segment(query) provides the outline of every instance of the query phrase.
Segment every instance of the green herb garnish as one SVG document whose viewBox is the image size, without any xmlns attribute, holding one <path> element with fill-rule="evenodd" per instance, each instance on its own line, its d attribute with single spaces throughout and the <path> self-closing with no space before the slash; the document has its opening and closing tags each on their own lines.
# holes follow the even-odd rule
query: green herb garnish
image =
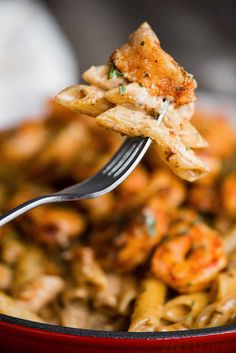
<svg viewBox="0 0 236 353">
<path fill-rule="evenodd" d="M 186 89 L 182 86 L 178 86 L 180 87 L 176 87 L 176 91 L 179 92 L 181 92 L 185 90 Z"/>
<path fill-rule="evenodd" d="M 147 210 L 144 214 L 145 219 L 145 223 L 147 227 L 149 236 L 152 237 L 154 237 L 156 233 L 156 218 L 154 216 L 152 212 L 148 211 Z"/>
<path fill-rule="evenodd" d="M 143 87 L 143 84 L 141 83 L 138 84 L 140 85 L 138 86 Z"/>
<path fill-rule="evenodd" d="M 121 77 L 125 76 L 124 75 L 124 74 L 117 70 L 112 62 L 110 65 L 110 68 L 108 74 L 108 79 L 116 78 Z"/>
<path fill-rule="evenodd" d="M 120 84 L 119 91 L 120 95 L 122 95 L 123 96 L 126 90 L 125 86 L 121 85 Z"/>
<path fill-rule="evenodd" d="M 186 150 L 189 151 L 191 149 L 187 146 L 186 145 Z"/>
<path fill-rule="evenodd" d="M 146 42 L 142 41 L 140 43 L 141 46 L 144 46 L 146 44 L 144 43 Z"/>
</svg>

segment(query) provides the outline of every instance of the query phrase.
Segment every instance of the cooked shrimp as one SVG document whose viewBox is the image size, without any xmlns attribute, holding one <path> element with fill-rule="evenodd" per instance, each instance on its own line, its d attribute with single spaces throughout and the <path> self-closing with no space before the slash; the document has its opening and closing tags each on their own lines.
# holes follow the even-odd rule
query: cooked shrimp
<svg viewBox="0 0 236 353">
<path fill-rule="evenodd" d="M 154 254 L 152 261 L 152 270 L 155 275 L 173 288 L 182 293 L 189 293 L 207 288 L 219 271 L 226 266 L 226 258 L 221 240 L 217 232 L 202 223 L 198 223 L 189 228 L 188 233 L 168 239 L 158 247 Z"/>
<path fill-rule="evenodd" d="M 125 270 L 129 270 L 134 268 L 145 261 L 148 256 L 155 245 L 158 244 L 161 239 L 167 230 L 167 216 L 165 212 L 158 207 L 145 207 L 142 212 L 140 219 L 136 219 L 129 227 L 120 234 L 120 241 L 123 245 L 120 250 L 117 257 L 117 267 Z"/>
<path fill-rule="evenodd" d="M 106 230 L 98 233 L 94 233 L 91 238 L 91 244 L 97 253 L 104 266 L 113 269 L 118 269 L 123 272 L 131 271 L 146 260 L 154 246 L 159 243 L 159 242 L 166 233 L 168 228 L 168 214 L 158 203 L 157 205 L 154 198 L 140 210 L 135 213 L 131 220 L 124 219 L 124 224 L 115 228 L 114 225 Z"/>
</svg>

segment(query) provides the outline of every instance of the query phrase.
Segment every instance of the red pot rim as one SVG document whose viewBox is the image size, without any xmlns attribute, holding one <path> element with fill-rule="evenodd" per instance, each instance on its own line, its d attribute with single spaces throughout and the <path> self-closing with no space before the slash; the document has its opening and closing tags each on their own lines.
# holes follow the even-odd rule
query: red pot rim
<svg viewBox="0 0 236 353">
<path fill-rule="evenodd" d="M 20 326 L 33 330 L 37 330 L 60 334 L 64 335 L 75 336 L 102 338 L 122 339 L 143 340 L 170 339 L 195 338 L 216 335 L 216 336 L 224 334 L 236 333 L 236 325 L 233 324 L 231 325 L 220 326 L 209 328 L 196 329 L 179 331 L 159 332 L 137 332 L 111 331 L 97 330 L 85 329 L 66 327 L 62 326 L 36 322 L 23 319 L 2 314 L 0 314 L 0 322 L 13 325 Z"/>
</svg>

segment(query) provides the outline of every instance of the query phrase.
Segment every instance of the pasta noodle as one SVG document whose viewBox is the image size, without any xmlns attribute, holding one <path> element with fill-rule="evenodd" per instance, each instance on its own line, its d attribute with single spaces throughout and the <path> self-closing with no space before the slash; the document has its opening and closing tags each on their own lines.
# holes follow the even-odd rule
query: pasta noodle
<svg viewBox="0 0 236 353">
<path fill-rule="evenodd" d="M 72 110 L 81 112 L 81 113 L 90 115 L 91 116 L 96 116 L 100 114 L 109 109 L 113 105 L 105 98 L 104 91 L 98 88 L 92 86 L 78 85 L 76 86 L 72 86 L 63 91 L 58 95 L 58 99 L 64 102 L 64 105 L 70 107 Z"/>
<path fill-rule="evenodd" d="M 52 276 L 45 275 L 33 280 L 16 296 L 19 303 L 22 303 L 25 307 L 29 308 L 32 312 L 37 312 L 51 302 L 56 299 L 56 298 L 63 288 L 63 282 L 61 278 L 57 276 Z"/>
<path fill-rule="evenodd" d="M 23 305 L 19 303 L 15 300 L 11 298 L 4 293 L 0 291 L 0 312 L 3 314 L 15 317 L 17 317 L 32 321 L 43 322 L 43 320 L 38 316 L 32 312 Z"/>
<path fill-rule="evenodd" d="M 130 109 L 122 106 L 117 106 L 110 109 L 96 118 L 98 125 L 120 132 L 120 133 L 135 136 L 149 136 L 154 139 L 159 156 L 163 161 L 173 169 L 174 168 L 176 174 L 182 178 L 191 181 L 197 180 L 204 170 L 205 174 L 208 170 L 204 163 L 196 157 L 191 149 L 186 149 L 186 148 L 181 139 L 175 131 L 167 128 L 162 125 L 157 127 L 154 120 L 150 118 L 144 112 L 136 111 Z"/>
<path fill-rule="evenodd" d="M 110 65 L 92 66 L 82 76 L 91 86 L 80 85 L 69 87 L 59 93 L 56 98 L 59 103 L 75 111 L 95 117 L 98 125 L 129 136 L 147 136 L 153 139 L 157 146 L 156 151 L 159 156 L 178 176 L 189 181 L 193 181 L 205 175 L 209 170 L 207 166 L 195 153 L 194 149 L 207 147 L 207 143 L 190 121 L 194 108 L 193 103 L 195 99 L 194 91 L 196 83 L 192 76 L 187 73 L 166 53 L 161 49 L 159 40 L 148 24 L 144 23 L 131 35 L 129 43 L 116 50 L 111 57 Z M 166 99 L 169 99 L 171 103 L 163 122 L 159 126 L 154 118 L 163 111 Z"/>
<path fill-rule="evenodd" d="M 196 293 L 192 294 L 179 296 L 169 301 L 163 306 L 162 317 L 164 320 L 175 323 L 186 321 L 193 321 L 196 317 L 209 302 L 209 296 L 206 292 Z"/>
<path fill-rule="evenodd" d="M 213 291 L 215 299 L 216 300 L 220 300 L 226 297 L 227 297 L 228 294 L 236 292 L 236 268 L 234 268 L 219 274 L 217 277 L 213 286 Z"/>
<path fill-rule="evenodd" d="M 134 312 L 132 316 L 130 325 L 129 330 L 135 332 L 155 331 L 159 325 L 162 312 L 162 304 L 164 303 L 166 295 L 166 288 L 165 284 L 155 278 L 151 277 L 144 280 L 142 284 L 140 293 L 136 301 Z"/>
<path fill-rule="evenodd" d="M 194 327 L 198 328 L 220 326 L 232 323 L 236 316 L 236 301 L 235 294 L 233 294 L 225 297 L 221 300 L 207 306 L 199 315 L 196 320 L 194 324 Z"/>
</svg>

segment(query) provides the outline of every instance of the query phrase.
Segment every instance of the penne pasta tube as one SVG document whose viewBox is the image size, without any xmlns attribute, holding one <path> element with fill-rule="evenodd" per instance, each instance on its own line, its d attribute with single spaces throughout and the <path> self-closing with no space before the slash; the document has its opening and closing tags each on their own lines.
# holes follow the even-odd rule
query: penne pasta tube
<svg viewBox="0 0 236 353">
<path fill-rule="evenodd" d="M 98 291 L 106 289 L 108 287 L 108 283 L 107 278 L 99 263 L 96 261 L 93 250 L 88 247 L 77 247 L 73 253 L 73 258 L 71 264 L 71 268 L 74 279 L 79 286 L 83 285 L 87 285 L 92 286 L 94 291 Z"/>
<path fill-rule="evenodd" d="M 37 315 L 23 305 L 19 303 L 15 300 L 11 298 L 7 295 L 4 293 L 0 291 L 0 313 L 2 314 L 20 318 L 27 320 L 39 322 L 43 322 L 43 320 Z"/>
<path fill-rule="evenodd" d="M 44 275 L 38 278 L 26 285 L 24 289 L 17 295 L 17 299 L 19 303 L 20 303 L 33 312 L 37 312 L 39 311 L 48 304 L 55 300 L 59 293 L 63 290 L 64 284 L 63 280 L 59 276 L 55 276 Z"/>
<path fill-rule="evenodd" d="M 131 276 L 123 276 L 122 281 L 122 290 L 119 297 L 118 304 L 118 312 L 123 315 L 127 315 L 130 314 L 130 305 L 132 301 L 136 298 L 137 294 L 137 284 L 135 278 Z"/>
<path fill-rule="evenodd" d="M 27 246 L 26 250 L 22 254 L 19 260 L 16 265 L 15 269 L 13 287 L 13 292 L 14 296 L 18 296 L 21 290 L 23 290 L 25 286 L 29 283 L 33 281 L 40 276 L 45 272 L 45 266 L 46 260 L 45 255 L 41 249 L 31 245 L 32 246 Z"/>
<path fill-rule="evenodd" d="M 125 105 L 135 110 L 139 110 L 144 111 L 152 116 L 156 116 L 163 110 L 163 106 L 164 102 L 163 97 L 152 96 L 145 87 L 141 87 L 138 83 L 131 83 L 123 87 L 124 91 L 121 95 L 120 91 L 120 87 L 115 88 L 106 92 L 105 93 L 105 97 L 111 102 L 117 105 Z M 189 121 L 194 109 L 186 107 L 184 110 L 184 106 L 180 108 L 174 108 L 172 103 L 168 109 L 163 120 L 164 125 L 168 128 L 175 129 L 178 134 L 185 145 L 191 148 L 204 148 L 208 146 L 206 141 Z M 188 104 L 192 107 L 192 103 Z"/>
<path fill-rule="evenodd" d="M 227 296 L 222 299 L 221 300 L 209 305 L 205 308 L 202 311 L 196 319 L 194 325 L 195 328 L 211 327 L 220 326 L 232 323 L 236 316 L 236 297 L 235 293 Z"/>
<path fill-rule="evenodd" d="M 113 88 L 105 92 L 105 96 L 107 100 L 114 104 L 119 105 L 130 105 L 135 109 L 144 111 L 151 114 L 151 115 L 155 115 L 159 113 L 163 109 L 164 101 L 164 97 L 152 96 L 145 87 L 140 86 L 138 83 L 133 82 L 128 84 L 123 87 L 123 91 L 121 95 L 120 87 Z"/>
<path fill-rule="evenodd" d="M 162 317 L 165 320 L 176 323 L 186 321 L 192 321 L 201 311 L 209 302 L 209 294 L 205 292 L 198 292 L 200 293 L 195 293 L 187 295 L 181 295 L 169 301 L 163 306 Z"/>
<path fill-rule="evenodd" d="M 226 270 L 225 272 L 219 273 L 215 280 L 212 288 L 212 292 L 215 298 L 215 300 L 220 300 L 226 297 L 227 297 L 228 294 L 232 293 L 236 293 L 236 268 L 231 268 L 233 269 Z"/>
<path fill-rule="evenodd" d="M 15 232 L 10 228 L 6 227 L 3 231 L 3 238 L 1 241 L 1 257 L 4 262 L 10 265 L 14 264 L 18 261 L 25 250 L 25 245 L 22 240 L 20 240 Z"/>
<path fill-rule="evenodd" d="M 177 323 L 176 323 L 168 325 L 163 325 L 159 327 L 157 331 L 160 332 L 176 331 L 180 331 L 187 330 L 190 328 L 187 323 L 183 322 L 179 322 Z"/>
<path fill-rule="evenodd" d="M 0 290 L 5 290 L 9 289 L 12 283 L 13 276 L 13 272 L 11 268 L 7 265 L 3 263 L 0 262 Z"/>
<path fill-rule="evenodd" d="M 122 77 L 123 75 L 119 73 L 117 74 L 116 75 L 117 71 L 116 70 L 110 71 L 112 67 L 108 65 L 103 65 L 99 66 L 91 66 L 88 70 L 83 73 L 82 78 L 88 83 L 104 90 L 107 90 L 112 89 L 119 86 L 120 85 L 125 84 L 128 82 Z"/>
<path fill-rule="evenodd" d="M 136 300 L 134 311 L 131 318 L 131 323 L 129 329 L 130 332 L 140 332 L 155 331 L 159 325 L 162 312 L 162 306 L 165 300 L 167 288 L 165 284 L 159 280 L 153 277 L 148 277 L 143 281 L 142 285 L 141 290 Z"/>
<path fill-rule="evenodd" d="M 175 174 L 189 181 L 193 181 L 206 174 L 208 170 L 207 166 L 195 155 L 193 151 L 185 146 L 178 135 L 176 135 L 175 131 L 167 128 L 162 124 L 158 126 L 156 121 L 143 112 L 132 110 L 122 106 L 117 106 L 108 110 L 96 118 L 98 125 L 131 136 L 148 136 L 154 140 L 157 146 L 155 146 L 160 158 L 172 169 Z"/>
<path fill-rule="evenodd" d="M 59 103 L 67 107 L 76 112 L 79 112 L 83 114 L 86 114 L 93 117 L 98 115 L 102 113 L 113 106 L 111 103 L 105 99 L 104 95 L 104 91 L 98 88 L 92 86 L 80 85 L 75 85 L 67 88 L 57 94 L 56 99 Z"/>
<path fill-rule="evenodd" d="M 224 245 L 224 249 L 226 253 L 228 255 L 236 249 L 236 226 L 234 226 L 230 231 L 226 233 L 226 235 L 222 238 Z"/>
</svg>

